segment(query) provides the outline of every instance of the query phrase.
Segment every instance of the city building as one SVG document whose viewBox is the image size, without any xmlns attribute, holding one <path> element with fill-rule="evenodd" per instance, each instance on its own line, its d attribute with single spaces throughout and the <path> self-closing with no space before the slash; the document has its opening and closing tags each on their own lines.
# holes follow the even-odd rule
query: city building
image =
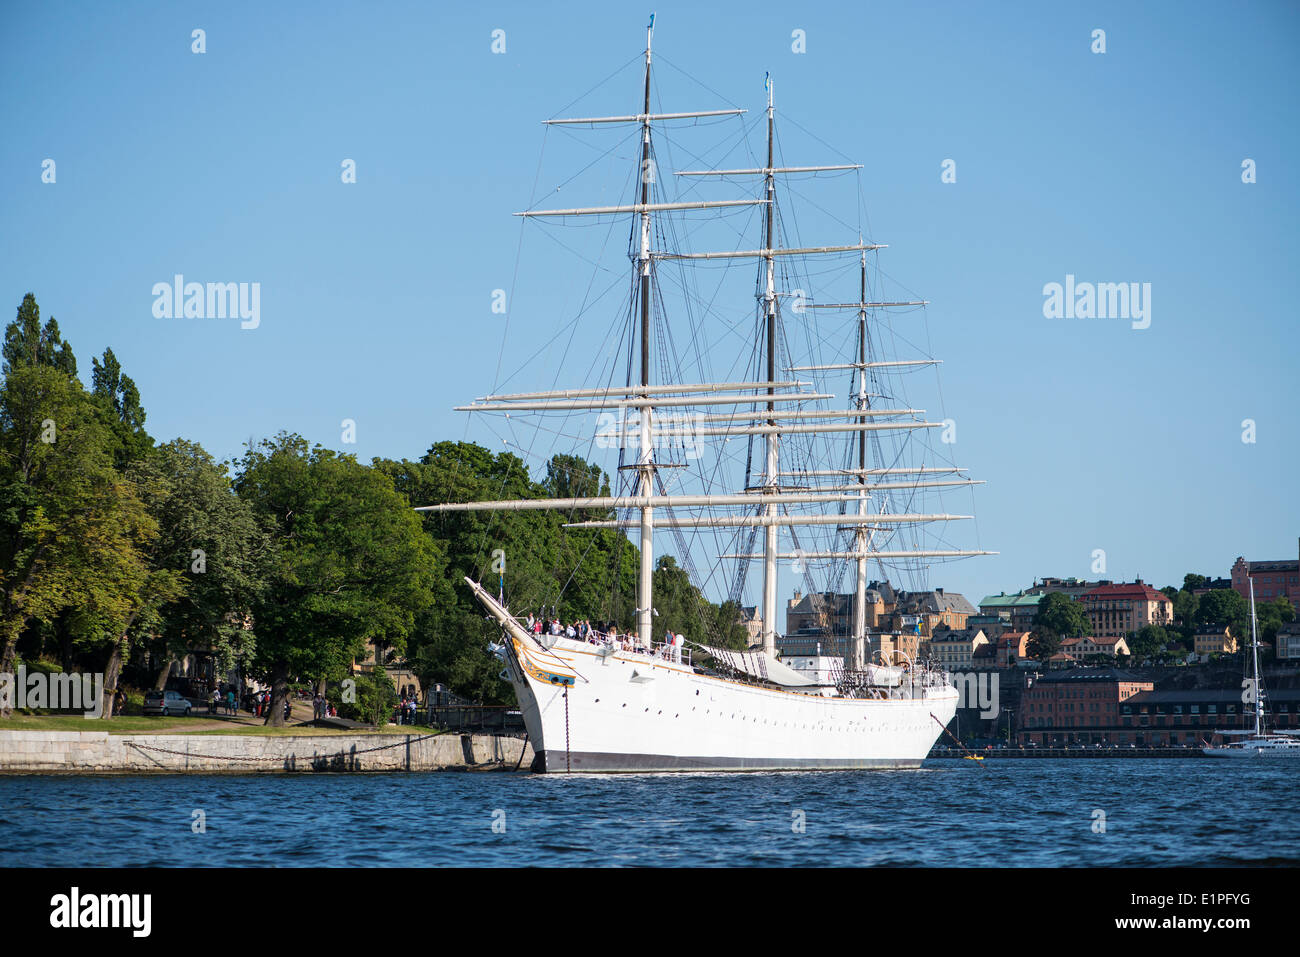
<svg viewBox="0 0 1300 957">
<path fill-rule="evenodd" d="M 1275 644 L 1276 648 L 1276 659 L 1281 660 L 1293 660 L 1300 659 L 1300 618 L 1291 622 L 1283 624 L 1277 632 Z"/>
<path fill-rule="evenodd" d="M 998 668 L 1014 667 L 1029 658 L 1028 649 L 1029 631 L 1007 631 L 1002 633 L 990 642 L 996 647 L 995 663 Z"/>
<path fill-rule="evenodd" d="M 995 643 L 989 642 L 977 648 L 972 655 L 972 670 L 991 670 L 997 668 L 997 647 Z"/>
<path fill-rule="evenodd" d="M 1148 691 L 1129 697 L 1120 707 L 1119 743 L 1152 746 L 1222 744 L 1225 737 L 1215 732 L 1225 730 L 1245 730 L 1253 728 L 1253 718 L 1241 700 L 1241 688 L 1178 691 Z M 1300 689 L 1266 690 L 1267 725 L 1270 729 L 1295 730 L 1300 726 Z"/>
<path fill-rule="evenodd" d="M 1071 743 L 1118 743 L 1116 736 L 1120 727 L 1120 707 L 1138 693 L 1153 690 L 1153 683 L 1123 670 L 1110 667 L 1094 668 L 1075 667 L 1030 678 L 1023 694 L 1019 719 L 1018 743 L 1050 746 Z"/>
<path fill-rule="evenodd" d="M 1198 656 L 1204 657 L 1215 653 L 1231 653 L 1237 651 L 1238 647 L 1236 640 L 1231 634 L 1228 626 L 1219 624 L 1198 625 L 1194 635 L 1194 653 Z"/>
<path fill-rule="evenodd" d="M 1123 637 L 1136 631 L 1147 625 L 1167 625 L 1173 622 L 1173 604 L 1170 598 L 1139 579 L 1134 582 L 1102 585 L 1085 593 L 1081 600 L 1095 637 Z"/>
<path fill-rule="evenodd" d="M 1300 607 L 1300 556 L 1282 560 L 1247 561 L 1240 555 L 1230 570 L 1232 586 L 1243 598 L 1249 598 L 1248 578 L 1253 579 L 1256 601 L 1267 601 L 1280 596 L 1287 597 L 1293 605 Z"/>
<path fill-rule="evenodd" d="M 890 665 L 898 665 L 917 660 L 920 656 L 920 645 L 923 637 L 913 632 L 896 633 L 882 632 L 868 635 L 866 640 L 868 660 Z"/>
<path fill-rule="evenodd" d="M 757 606 L 743 606 L 736 622 L 745 627 L 749 643 L 753 645 L 761 640 L 763 624 L 762 618 L 757 612 Z"/>
<path fill-rule="evenodd" d="M 945 591 L 942 587 L 930 591 L 920 592 L 899 591 L 890 619 L 889 625 L 892 630 L 902 632 L 915 629 L 918 624 L 923 636 L 933 636 L 935 630 L 942 627 L 954 630 L 967 629 L 969 616 L 977 614 L 977 609 L 960 593 Z"/>
<path fill-rule="evenodd" d="M 1119 655 L 1129 656 L 1130 652 L 1124 637 L 1084 637 L 1063 639 L 1061 643 L 1061 650 L 1079 660 L 1085 660 L 1092 655 L 1106 655 L 1113 658 Z"/>
<path fill-rule="evenodd" d="M 1040 581 L 1036 581 L 1032 587 L 1026 590 L 1025 594 L 1049 594 L 1059 592 L 1065 594 L 1073 600 L 1079 600 L 1084 593 L 1100 586 L 1111 584 L 1110 580 L 1102 580 L 1090 582 L 1077 578 L 1063 578 L 1045 577 Z"/>
<path fill-rule="evenodd" d="M 984 631 L 990 641 L 995 640 L 1002 632 L 1011 629 L 1010 614 L 984 614 L 968 615 L 966 623 L 966 628 L 978 628 Z"/>
<path fill-rule="evenodd" d="M 868 632 L 910 632 L 927 638 L 940 626 L 956 630 L 967 628 L 967 619 L 978 610 L 959 593 L 947 592 L 942 588 L 920 592 L 895 591 L 887 582 L 871 582 L 866 592 L 865 625 Z M 786 634 L 799 637 L 820 635 L 841 638 L 852 633 L 854 594 L 826 592 L 803 594 L 796 590 L 794 597 L 787 601 Z"/>
<path fill-rule="evenodd" d="M 825 635 L 846 636 L 852 631 L 854 593 L 839 594 L 831 592 L 812 593 L 805 595 L 796 590 L 793 598 L 787 601 L 786 630 L 787 634 L 808 634 L 820 632 Z M 866 593 L 866 627 L 870 630 L 879 630 L 884 620 L 893 612 L 896 596 L 888 582 L 871 582 Z"/>
<path fill-rule="evenodd" d="M 972 656 L 981 646 L 989 644 L 987 637 L 980 628 L 968 628 L 960 630 L 940 630 L 934 633 L 928 643 L 931 659 L 950 671 L 972 668 Z"/>
<path fill-rule="evenodd" d="M 984 597 L 980 603 L 980 614 L 985 615 L 997 615 L 1006 617 L 1013 631 L 1030 631 L 1040 603 L 1046 594 L 1041 592 L 1034 594 L 1024 591 L 1009 595 L 1005 592 Z"/>
</svg>

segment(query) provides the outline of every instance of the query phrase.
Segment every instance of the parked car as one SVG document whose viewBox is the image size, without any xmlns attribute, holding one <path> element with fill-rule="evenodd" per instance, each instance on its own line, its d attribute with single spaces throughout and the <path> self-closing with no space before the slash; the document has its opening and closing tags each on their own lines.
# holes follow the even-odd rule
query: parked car
<svg viewBox="0 0 1300 957">
<path fill-rule="evenodd" d="M 144 697 L 143 710 L 145 714 L 157 714 L 166 715 L 177 714 L 189 716 L 192 709 L 191 702 L 174 690 L 162 691 L 154 690 L 146 692 Z"/>
</svg>

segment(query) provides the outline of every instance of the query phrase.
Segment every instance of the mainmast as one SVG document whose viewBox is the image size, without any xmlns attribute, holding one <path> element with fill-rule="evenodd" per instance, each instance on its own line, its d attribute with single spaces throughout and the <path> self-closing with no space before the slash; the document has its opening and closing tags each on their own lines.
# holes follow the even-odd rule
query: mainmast
<svg viewBox="0 0 1300 957">
<path fill-rule="evenodd" d="M 853 612 L 853 630 L 850 640 L 848 670 L 853 671 L 864 670 L 866 651 L 866 604 L 868 532 L 864 524 L 855 529 L 856 573 L 856 585 Z M 866 354 L 867 317 L 866 302 L 866 254 L 863 250 L 860 260 L 860 299 L 858 341 L 858 391 L 855 397 L 855 407 L 864 410 L 869 406 L 867 383 Z M 867 490 L 866 429 L 858 435 L 858 479 L 861 490 L 859 497 L 859 516 L 866 515 L 869 495 Z M 868 419 L 864 416 L 858 420 L 864 426 Z"/>
<path fill-rule="evenodd" d="M 653 23 L 653 13 L 646 31 L 644 106 L 641 120 L 642 144 L 640 169 L 641 235 L 638 264 L 640 292 L 641 386 L 650 387 L 650 316 L 651 275 L 650 238 L 651 234 L 650 185 L 653 175 L 653 162 L 650 154 L 651 78 Z M 653 614 L 653 507 L 643 506 L 640 513 L 640 559 L 637 596 L 637 633 L 648 648 L 652 640 Z M 639 412 L 638 490 L 640 495 L 648 498 L 653 493 L 654 463 L 651 429 L 652 408 L 646 404 Z M 640 398 L 649 399 L 649 392 L 642 392 Z"/>
<path fill-rule="evenodd" d="M 774 103 L 773 84 L 769 73 L 766 81 L 768 97 L 767 108 L 767 157 L 765 175 L 766 220 L 763 247 L 765 267 L 765 289 L 764 298 L 766 321 L 765 335 L 767 351 L 766 379 L 770 382 L 776 379 L 776 326 L 775 261 L 772 252 L 775 245 L 774 220 L 775 198 L 774 149 Z M 765 528 L 764 567 L 762 598 L 762 644 L 764 653 L 775 657 L 777 562 L 779 527 L 772 521 L 777 513 L 777 504 L 763 506 L 770 523 Z M 779 436 L 772 430 L 765 435 L 765 463 L 764 486 L 767 491 L 775 491 L 777 487 Z M 776 406 L 769 399 L 768 412 L 773 414 Z M 766 420 L 769 427 L 776 424 L 775 415 Z M 775 391 L 769 388 L 769 397 Z"/>
</svg>

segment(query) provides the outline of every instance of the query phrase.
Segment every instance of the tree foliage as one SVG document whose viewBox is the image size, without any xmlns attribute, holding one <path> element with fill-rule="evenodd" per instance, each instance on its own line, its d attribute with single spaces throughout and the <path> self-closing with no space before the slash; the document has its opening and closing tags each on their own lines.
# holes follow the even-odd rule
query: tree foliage
<svg viewBox="0 0 1300 957">
<path fill-rule="evenodd" d="M 395 491 L 391 479 L 379 470 L 360 465 L 351 457 L 309 444 L 301 436 L 283 433 L 248 450 L 238 465 L 235 488 L 271 526 L 274 553 L 264 593 L 252 604 L 259 637 L 250 670 L 272 682 L 273 698 L 269 723 L 281 724 L 289 679 L 338 677 L 365 654 L 366 640 L 403 650 L 418 614 L 432 604 L 436 555 L 407 501 Z"/>
<path fill-rule="evenodd" d="M 158 605 L 152 631 L 154 657 L 164 662 L 162 678 L 171 659 L 196 647 L 208 648 L 216 657 L 219 670 L 226 671 L 237 661 L 248 661 L 255 648 L 252 606 L 264 593 L 272 555 L 269 529 L 258 519 L 249 503 L 237 497 L 227 472 L 199 444 L 178 438 L 158 447 L 156 453 L 131 465 L 129 474 L 143 491 L 146 504 L 159 527 L 159 538 L 149 555 L 156 571 L 173 575 L 183 582 L 183 589 Z"/>
<path fill-rule="evenodd" d="M 500 633 L 464 583 L 467 578 L 501 591 L 511 610 L 632 631 L 636 624 L 638 549 L 621 529 L 576 527 L 578 523 L 616 518 L 614 510 L 599 507 L 553 511 L 415 513 L 412 505 L 510 498 L 590 498 L 610 496 L 614 478 L 578 455 L 554 455 L 535 479 L 519 456 L 464 442 L 435 442 L 418 461 L 377 459 L 368 466 L 287 432 L 250 447 L 236 463 L 218 463 L 198 444 L 182 438 L 159 444 L 148 434 L 142 393 L 111 347 L 92 360 L 88 387 L 78 377 L 76 358 L 53 317 L 43 322 L 34 294 L 27 294 L 3 334 L 0 397 L 0 670 L 13 670 L 18 659 L 57 658 L 66 669 L 104 670 L 111 694 L 120 672 L 162 686 L 175 658 L 212 655 L 219 676 L 233 664 L 273 685 L 272 723 L 281 723 L 289 680 L 340 680 L 375 646 L 379 677 L 390 654 L 403 654 L 421 680 L 485 702 L 510 702 L 514 697 L 485 646 Z M 670 629 L 695 642 L 742 648 L 748 639 L 735 604 L 709 602 L 674 554 L 659 554 L 654 568 L 654 640 Z"/>
</svg>

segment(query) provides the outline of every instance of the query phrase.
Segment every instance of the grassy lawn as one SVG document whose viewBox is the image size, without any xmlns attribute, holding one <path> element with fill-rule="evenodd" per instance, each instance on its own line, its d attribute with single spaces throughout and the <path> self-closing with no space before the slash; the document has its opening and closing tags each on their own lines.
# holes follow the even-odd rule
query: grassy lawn
<svg viewBox="0 0 1300 957">
<path fill-rule="evenodd" d="M 196 715 L 189 718 L 133 715 L 118 716 L 109 720 L 89 720 L 78 714 L 54 714 L 34 715 L 15 712 L 8 720 L 0 720 L 0 730 L 69 731 L 106 731 L 114 733 L 285 735 L 334 736 L 348 734 L 382 733 L 422 735 L 432 733 L 429 727 L 389 725 L 376 731 L 361 728 L 350 731 L 310 727 L 269 727 L 261 724 L 261 719 L 252 717 L 226 718 Z"/>
</svg>

